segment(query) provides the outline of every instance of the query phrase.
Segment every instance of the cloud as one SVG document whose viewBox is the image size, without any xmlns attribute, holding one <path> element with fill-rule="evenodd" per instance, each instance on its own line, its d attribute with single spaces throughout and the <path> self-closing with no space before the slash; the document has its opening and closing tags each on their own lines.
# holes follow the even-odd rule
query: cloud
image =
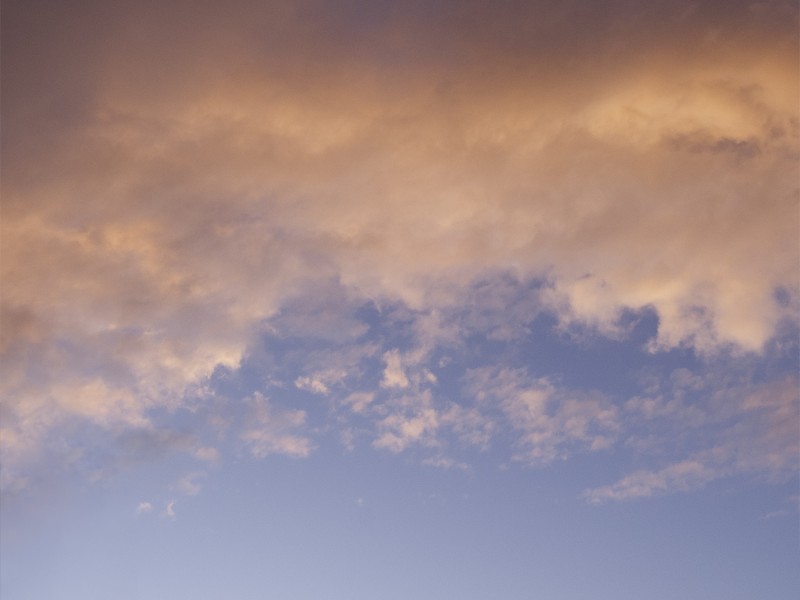
<svg viewBox="0 0 800 600">
<path fill-rule="evenodd" d="M 459 440 L 468 445 L 476 447 L 483 451 L 488 450 L 493 436 L 498 433 L 500 428 L 496 422 L 476 408 L 463 406 L 452 402 L 442 413 L 441 418 L 442 424 L 450 427 Z"/>
<path fill-rule="evenodd" d="M 209 463 L 217 463 L 220 459 L 220 455 L 219 451 L 215 448 L 211 447 L 198 447 L 194 453 L 196 458 L 202 461 Z"/>
<path fill-rule="evenodd" d="M 765 514 L 758 519 L 760 520 L 771 520 L 771 519 L 787 517 L 792 513 L 786 509 L 782 509 L 770 512 Z"/>
<path fill-rule="evenodd" d="M 698 487 L 718 477 L 714 471 L 702 463 L 696 460 L 686 460 L 674 464 L 657 471 L 642 470 L 632 473 L 613 485 L 605 486 L 587 491 L 584 495 L 586 499 L 593 503 L 599 503 L 609 500 L 628 500 L 646 497 L 667 491 L 684 491 Z"/>
<path fill-rule="evenodd" d="M 202 489 L 202 484 L 199 482 L 205 477 L 205 473 L 190 473 L 185 475 L 173 485 L 174 489 L 184 494 L 192 496 L 197 495 Z"/>
<path fill-rule="evenodd" d="M 390 414 L 382 419 L 378 424 L 379 435 L 373 442 L 374 447 L 388 450 L 397 454 L 413 444 L 436 445 L 436 432 L 439 425 L 439 416 L 433 405 L 432 395 L 428 389 L 415 395 L 403 396 L 392 401 Z"/>
<path fill-rule="evenodd" d="M 471 467 L 467 464 L 445 456 L 437 456 L 435 457 L 427 458 L 422 461 L 423 465 L 447 470 L 456 469 L 464 471 L 469 471 Z"/>
<path fill-rule="evenodd" d="M 791 509 L 787 508 L 783 509 L 779 509 L 766 513 L 759 517 L 759 520 L 771 520 L 771 519 L 787 517 L 791 515 L 796 514 L 800 511 L 800 503 L 797 503 L 800 499 L 796 494 L 785 499 L 785 503 L 791 505 Z"/>
<path fill-rule="evenodd" d="M 511 369 L 499 367 L 483 367 L 469 370 L 465 377 L 465 390 L 475 398 L 477 405 L 485 410 L 499 408 L 505 416 L 507 424 L 519 432 L 517 459 L 534 464 L 546 464 L 581 447 L 593 451 L 606 449 L 616 441 L 620 427 L 618 410 L 610 400 L 599 394 L 591 394 L 565 389 L 559 390 L 546 378 L 535 379 L 529 376 L 525 369 Z"/>
<path fill-rule="evenodd" d="M 148 427 L 156 413 L 180 410 L 218 368 L 235 370 L 269 322 L 282 337 L 313 335 L 327 343 L 357 340 L 371 329 L 351 308 L 367 301 L 419 311 L 417 355 L 384 345 L 383 391 L 414 391 L 432 346 L 463 343 L 463 323 L 497 341 L 514 340 L 543 306 L 565 324 L 588 324 L 607 336 L 619 336 L 620 313 L 647 308 L 659 317 L 652 352 L 689 347 L 710 356 L 727 350 L 761 353 L 786 319 L 795 322 L 800 295 L 796 265 L 796 159 L 798 146 L 795 8 L 792 3 L 686 2 L 611 3 L 575 2 L 558 9 L 535 0 L 502 12 L 476 1 L 447 4 L 435 15 L 411 3 L 363 28 L 322 2 L 271 3 L 268 9 L 243 0 L 232 9 L 176 3 L 132 2 L 109 12 L 99 1 L 73 7 L 49 6 L 56 29 L 19 1 L 5 11 L 10 33 L 4 43 L 2 280 L 2 452 L 18 465 L 37 453 L 52 431 L 75 419 L 106 429 Z M 600 396 L 561 397 L 550 381 L 504 382 L 508 374 L 489 376 L 491 386 L 511 386 L 512 395 L 500 401 L 507 418 L 524 438 L 518 452 L 532 462 L 550 462 L 572 444 L 599 449 L 614 441 L 615 413 Z M 305 413 L 275 410 L 242 435 L 254 454 L 308 455 L 313 444 L 298 433 Z M 442 417 L 435 412 L 386 415 L 380 439 L 388 449 L 430 440 Z M 361 348 L 330 373 L 313 365 L 285 380 L 324 395 L 345 384 L 374 348 Z M 518 294 L 512 280 L 549 282 L 532 305 Z"/>
<path fill-rule="evenodd" d="M 409 381 L 403 366 L 401 357 L 398 350 L 392 350 L 385 353 L 383 357 L 386 365 L 381 383 L 381 386 L 385 388 L 405 388 L 409 387 Z"/>
<path fill-rule="evenodd" d="M 176 502 L 175 500 L 171 500 L 167 502 L 164 510 L 161 515 L 162 517 L 172 519 L 176 518 L 177 514 L 175 508 Z"/>
<path fill-rule="evenodd" d="M 677 420 L 663 434 L 679 440 L 677 451 L 691 456 L 658 469 L 640 469 L 612 484 L 584 491 L 584 498 L 593 503 L 633 499 L 698 489 L 712 481 L 738 474 L 745 474 L 766 480 L 781 481 L 795 474 L 800 466 L 800 438 L 797 433 L 797 424 L 800 419 L 800 401 L 797 394 L 798 382 L 795 377 L 755 385 L 742 382 L 741 377 L 728 372 L 724 376 L 730 379 L 728 389 L 715 386 L 714 399 L 703 407 L 707 414 L 700 420 L 691 413 L 670 409 L 658 412 L 647 411 L 648 418 Z M 687 453 L 687 447 L 700 444 L 702 449 Z M 677 379 L 685 381 L 688 377 L 682 372 Z M 633 424 L 629 424 L 628 431 L 635 431 Z"/>
<path fill-rule="evenodd" d="M 247 399 L 250 410 L 250 416 L 247 427 L 241 434 L 241 438 L 248 446 L 253 456 L 257 458 L 262 458 L 274 454 L 281 454 L 294 458 L 302 458 L 308 456 L 314 447 L 309 438 L 301 434 L 306 418 L 306 412 L 299 410 L 280 409 L 271 406 L 269 400 L 261 394 L 257 392 Z"/>
<path fill-rule="evenodd" d="M 306 377 L 298 377 L 294 382 L 296 387 L 314 393 L 325 395 L 330 393 L 329 388 L 320 380 L 305 376 Z"/>
<path fill-rule="evenodd" d="M 143 501 L 138 504 L 136 508 L 136 514 L 144 514 L 152 512 L 154 506 L 149 502 Z"/>
<path fill-rule="evenodd" d="M 354 413 L 363 413 L 375 398 L 375 394 L 372 392 L 353 392 L 344 399 L 344 404 L 348 406 Z"/>
</svg>

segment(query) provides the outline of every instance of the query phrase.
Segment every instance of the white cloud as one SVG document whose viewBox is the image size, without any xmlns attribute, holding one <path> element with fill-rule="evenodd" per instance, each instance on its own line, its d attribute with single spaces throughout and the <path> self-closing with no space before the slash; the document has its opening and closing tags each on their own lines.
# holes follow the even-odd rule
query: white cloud
<svg viewBox="0 0 800 600">
<path fill-rule="evenodd" d="M 136 514 L 144 514 L 152 512 L 154 506 L 149 502 L 143 501 L 138 504 L 136 508 Z"/>
<path fill-rule="evenodd" d="M 330 390 L 326 384 L 318 379 L 306 376 L 302 376 L 297 378 L 294 383 L 296 388 L 319 394 L 326 395 L 330 393 Z"/>
<path fill-rule="evenodd" d="M 385 353 L 383 357 L 386 366 L 383 374 L 383 378 L 381 382 L 381 387 L 388 388 L 399 388 L 401 389 L 409 387 L 409 381 L 404 368 L 402 359 L 399 351 L 395 349 Z"/>
<path fill-rule="evenodd" d="M 175 508 L 176 502 L 175 500 L 171 500 L 167 502 L 164 510 L 161 515 L 161 516 L 166 518 L 173 519 L 176 517 L 176 512 Z"/>
</svg>

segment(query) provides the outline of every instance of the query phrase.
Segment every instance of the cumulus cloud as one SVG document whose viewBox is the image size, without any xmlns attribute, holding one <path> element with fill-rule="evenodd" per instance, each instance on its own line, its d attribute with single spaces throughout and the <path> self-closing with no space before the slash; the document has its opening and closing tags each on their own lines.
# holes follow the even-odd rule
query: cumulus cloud
<svg viewBox="0 0 800 600">
<path fill-rule="evenodd" d="M 317 334 L 318 340 L 356 340 L 371 326 L 351 316 L 354 299 L 402 305 L 426 315 L 417 356 L 386 344 L 382 388 L 388 392 L 416 389 L 415 376 L 434 382 L 421 364 L 437 340 L 458 340 L 468 319 L 496 341 L 514 340 L 536 310 L 491 276 L 483 293 L 460 294 L 489 273 L 511 273 L 520 280 L 547 279 L 540 301 L 564 323 L 588 323 L 610 337 L 618 334 L 622 310 L 649 308 L 659 316 L 652 352 L 688 346 L 711 356 L 725 348 L 758 353 L 799 306 L 796 245 L 798 139 L 795 7 L 789 3 L 648 2 L 629 12 L 627 1 L 600 10 L 594 2 L 574 2 L 554 12 L 548 2 L 519 3 L 506 14 L 479 2 L 448 3 L 434 16 L 409 3 L 367 27 L 356 26 L 323 1 L 258 3 L 240 0 L 233 11 L 208 4 L 129 2 L 110 12 L 99 2 L 50 7 L 53 22 L 34 18 L 26 2 L 8 3 L 4 41 L 2 280 L 3 455 L 21 461 L 68 418 L 106 427 L 145 427 L 156 410 L 176 411 L 217 368 L 236 369 L 263 325 L 282 313 L 282 336 Z M 547 381 L 508 382 L 509 373 L 486 375 L 489 387 L 512 387 L 502 402 L 507 419 L 525 436 L 519 456 L 546 463 L 574 442 L 599 450 L 615 440 L 615 413 L 601 396 L 561 397 Z M 242 435 L 254 454 L 308 455 L 312 444 L 300 433 L 304 412 L 272 408 Z M 396 450 L 429 439 L 442 416 L 430 411 L 384 417 L 380 445 Z M 340 368 L 292 374 L 296 387 L 325 395 L 352 376 L 352 366 L 376 349 L 363 347 Z M 446 322 L 441 312 L 460 308 L 467 320 Z M 328 295 L 333 280 L 341 296 Z"/>
</svg>

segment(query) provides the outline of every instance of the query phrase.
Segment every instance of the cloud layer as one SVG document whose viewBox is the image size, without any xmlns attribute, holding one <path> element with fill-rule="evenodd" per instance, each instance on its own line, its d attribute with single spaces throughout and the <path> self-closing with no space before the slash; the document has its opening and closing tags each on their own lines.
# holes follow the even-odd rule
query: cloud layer
<svg viewBox="0 0 800 600">
<path fill-rule="evenodd" d="M 495 340 L 514 340 L 541 310 L 554 314 L 563 328 L 588 326 L 611 338 L 625 338 L 624 311 L 653 310 L 659 321 L 651 352 L 687 347 L 709 357 L 722 352 L 763 354 L 797 312 L 797 74 L 796 7 L 790 2 L 677 3 L 620 1 L 602 10 L 594 3 L 513 2 L 491 8 L 479 2 L 379 3 L 272 2 L 268 9 L 246 0 L 224 10 L 214 3 L 85 3 L 76 8 L 43 3 L 42 14 L 21 1 L 5 6 L 3 67 L 2 444 L 10 471 L 39 452 L 48 433 L 82 423 L 113 430 L 158 428 L 154 415 L 209 401 L 208 381 L 216 369 L 236 370 L 270 321 L 307 338 L 310 321 L 331 339 L 352 340 L 337 358 L 307 364 L 290 380 L 296 389 L 324 396 L 347 390 L 354 413 L 378 411 L 376 447 L 398 452 L 416 444 L 436 446 L 436 432 L 445 426 L 479 440 L 499 424 L 480 424 L 473 407 L 438 410 L 431 361 L 437 347 L 465 344 L 464 331 L 479 329 Z M 546 463 L 574 444 L 601 449 L 620 439 L 620 409 L 601 394 L 573 397 L 525 373 L 483 364 L 467 378 L 506 415 L 505 427 L 522 432 L 517 454 Z M 252 396 L 253 425 L 242 434 L 252 453 L 304 456 L 314 448 L 301 429 L 307 414 L 289 406 L 276 413 L 266 396 Z M 408 310 L 409 350 L 398 344 L 364 341 L 367 325 L 353 313 L 366 302 Z M 594 493 L 593 498 L 642 495 L 664 482 L 706 478 L 703 462 L 689 460 Z M 346 389 L 369 364 L 382 360 L 382 378 L 368 389 Z M 534 308 L 517 294 L 529 281 L 546 282 Z M 662 398 L 640 398 L 639 413 L 671 410 Z M 314 301 L 334 288 L 340 296 Z"/>
</svg>

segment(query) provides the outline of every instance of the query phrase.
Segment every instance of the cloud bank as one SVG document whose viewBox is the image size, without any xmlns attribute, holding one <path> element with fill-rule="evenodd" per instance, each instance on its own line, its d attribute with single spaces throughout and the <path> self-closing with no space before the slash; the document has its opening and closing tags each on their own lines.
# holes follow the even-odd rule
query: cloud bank
<svg viewBox="0 0 800 600">
<path fill-rule="evenodd" d="M 465 344 L 464 330 L 488 326 L 493 340 L 514 340 L 541 309 L 554 314 L 563 328 L 588 326 L 610 338 L 625 338 L 625 311 L 653 311 L 659 321 L 650 352 L 689 348 L 706 357 L 723 353 L 764 355 L 781 331 L 795 322 L 798 308 L 797 225 L 798 98 L 796 8 L 791 2 L 619 2 L 601 9 L 594 3 L 509 2 L 495 8 L 479 2 L 383 3 L 237 2 L 235 8 L 208 3 L 84 3 L 78 7 L 8 2 L 3 25 L 2 448 L 9 478 L 41 450 L 48 434 L 84 423 L 114 431 L 160 427 L 156 417 L 208 401 L 208 379 L 219 369 L 236 370 L 270 321 L 295 307 L 294 332 L 313 322 L 332 339 L 354 340 L 336 364 L 309 365 L 291 380 L 295 387 L 324 397 L 354 381 L 367 360 L 383 361 L 381 382 L 360 394 L 382 393 L 385 406 L 364 395 L 350 397 L 354 411 L 383 410 L 374 446 L 398 452 L 414 444 L 431 445 L 447 414 L 434 409 L 432 359 L 436 347 Z M 620 439 L 619 408 L 601 395 L 570 398 L 546 383 L 488 365 L 473 370 L 470 381 L 488 377 L 483 395 L 508 416 L 505 427 L 522 432 L 518 455 L 546 463 L 573 443 L 601 449 Z M 291 406 L 276 412 L 265 396 L 253 396 L 248 405 L 255 417 L 241 435 L 254 455 L 307 456 L 314 444 L 301 432 L 307 415 Z M 366 327 L 351 311 L 367 302 L 409 310 L 414 352 L 362 343 Z M 644 495 L 664 483 L 707 478 L 704 463 L 689 459 L 594 492 L 593 498 Z M 515 297 L 516 282 L 546 281 L 535 307 Z M 331 289 L 345 290 L 327 304 L 311 300 Z"/>
</svg>

